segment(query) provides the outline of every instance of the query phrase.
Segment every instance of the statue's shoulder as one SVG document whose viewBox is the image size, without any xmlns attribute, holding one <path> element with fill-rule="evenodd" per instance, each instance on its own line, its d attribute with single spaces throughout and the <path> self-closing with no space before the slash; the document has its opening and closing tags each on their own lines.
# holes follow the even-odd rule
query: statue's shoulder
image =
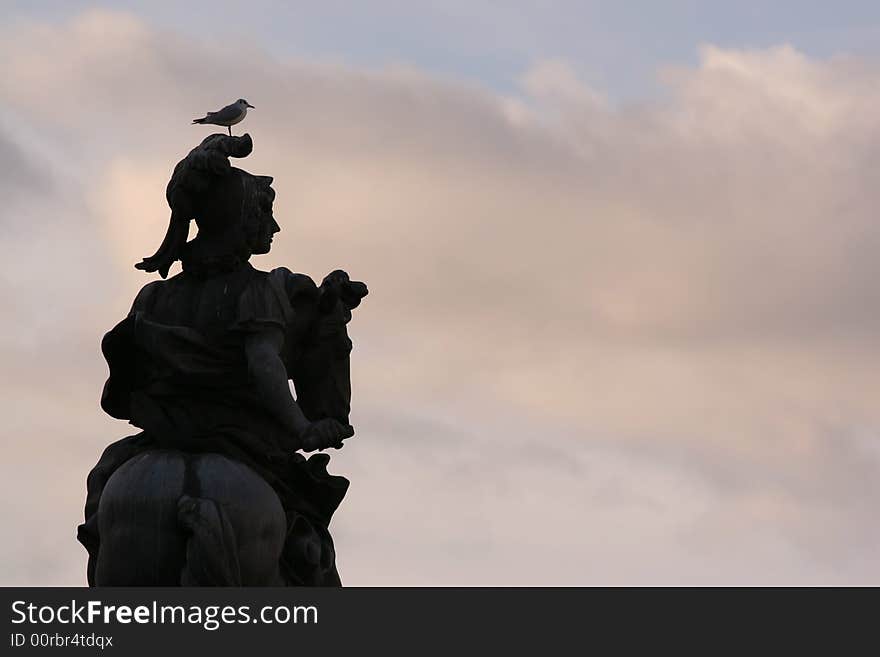
<svg viewBox="0 0 880 657">
<path fill-rule="evenodd" d="M 151 306 L 155 298 L 157 297 L 166 281 L 162 280 L 153 281 L 143 286 L 136 296 L 132 305 L 131 313 L 146 312 Z"/>
<path fill-rule="evenodd" d="M 169 290 L 182 284 L 182 272 L 167 279 L 163 279 L 152 281 L 143 286 L 136 296 L 132 306 L 131 312 L 149 312 L 154 306 L 156 301 Z"/>
<path fill-rule="evenodd" d="M 317 298 L 319 292 L 317 287 L 312 278 L 305 274 L 295 273 L 284 267 L 278 267 L 269 272 L 270 279 L 283 290 L 288 299 L 292 300 L 297 299 L 301 300 Z"/>
</svg>

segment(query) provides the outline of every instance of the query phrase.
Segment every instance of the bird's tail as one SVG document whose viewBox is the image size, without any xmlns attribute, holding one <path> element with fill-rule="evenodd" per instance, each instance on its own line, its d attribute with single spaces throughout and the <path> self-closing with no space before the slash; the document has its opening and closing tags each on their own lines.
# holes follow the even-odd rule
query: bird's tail
<svg viewBox="0 0 880 657">
<path fill-rule="evenodd" d="M 192 123 L 195 124 L 204 124 L 206 120 L 207 117 L 205 117 L 201 118 L 193 119 Z"/>
</svg>

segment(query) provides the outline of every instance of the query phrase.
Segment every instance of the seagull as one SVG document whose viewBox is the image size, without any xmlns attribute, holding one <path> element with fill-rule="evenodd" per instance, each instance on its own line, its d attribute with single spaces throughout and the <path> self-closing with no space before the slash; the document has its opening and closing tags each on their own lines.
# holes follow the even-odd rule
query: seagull
<svg viewBox="0 0 880 657">
<path fill-rule="evenodd" d="M 205 117 L 193 120 L 193 124 L 210 124 L 228 127 L 230 137 L 232 137 L 231 126 L 240 122 L 245 118 L 248 108 L 255 108 L 243 99 L 238 99 L 237 101 L 215 112 L 208 112 Z"/>
</svg>

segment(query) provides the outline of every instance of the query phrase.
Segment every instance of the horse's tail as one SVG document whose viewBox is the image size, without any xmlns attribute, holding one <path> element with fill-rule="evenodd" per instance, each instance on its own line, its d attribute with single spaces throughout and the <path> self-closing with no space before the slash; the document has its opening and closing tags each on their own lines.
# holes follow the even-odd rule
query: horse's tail
<svg viewBox="0 0 880 657">
<path fill-rule="evenodd" d="M 191 497 L 183 494 L 178 501 L 177 519 L 188 536 L 186 545 L 185 560 L 181 571 L 180 582 L 181 586 L 241 586 L 242 584 L 236 537 L 231 523 L 222 506 L 212 499 Z"/>
</svg>

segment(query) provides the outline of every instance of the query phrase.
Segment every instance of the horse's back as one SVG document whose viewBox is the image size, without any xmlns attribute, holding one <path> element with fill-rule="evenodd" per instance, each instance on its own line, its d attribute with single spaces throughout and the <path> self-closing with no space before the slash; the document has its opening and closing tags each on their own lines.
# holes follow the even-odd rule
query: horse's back
<svg viewBox="0 0 880 657">
<path fill-rule="evenodd" d="M 287 531 L 286 518 L 277 495 L 263 479 L 247 466 L 217 454 L 192 454 L 171 450 L 155 450 L 138 455 L 121 466 L 109 479 L 101 498 L 98 514 L 101 543 L 95 574 L 96 585 L 162 586 L 191 585 L 282 585 L 279 563 Z"/>
</svg>

